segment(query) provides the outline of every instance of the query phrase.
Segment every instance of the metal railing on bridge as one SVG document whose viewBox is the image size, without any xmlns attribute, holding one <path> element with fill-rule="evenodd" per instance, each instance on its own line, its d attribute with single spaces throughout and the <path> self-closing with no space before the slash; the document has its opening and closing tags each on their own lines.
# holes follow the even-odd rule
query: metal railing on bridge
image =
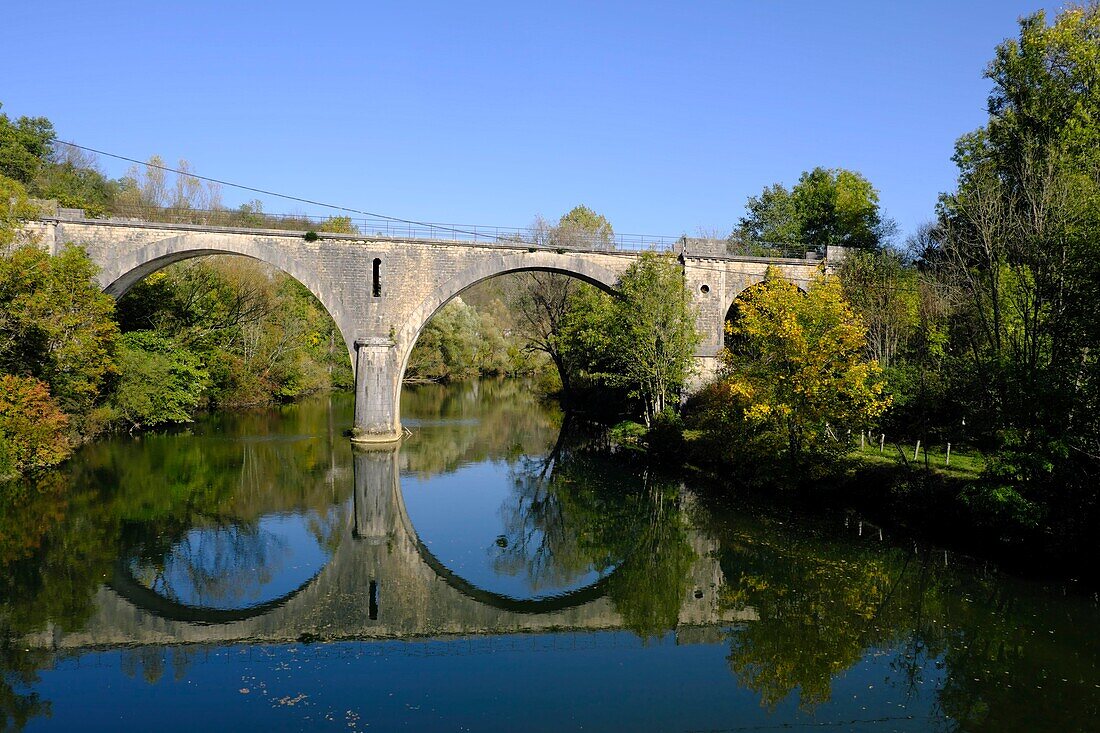
<svg viewBox="0 0 1100 733">
<path fill-rule="evenodd" d="M 117 208 L 105 217 L 88 217 L 83 210 L 49 207 L 50 202 L 42 202 L 44 216 L 66 220 L 89 220 L 132 224 L 142 222 L 177 224 L 186 226 L 316 233 L 320 236 L 377 237 L 392 239 L 493 244 L 548 249 L 618 252 L 673 252 L 705 257 L 728 257 L 820 259 L 821 253 L 798 245 L 736 242 L 732 240 L 701 237 L 631 234 L 604 234 L 575 229 L 539 225 L 528 227 L 512 227 L 424 222 L 379 218 L 336 216 L 322 217 L 300 214 L 273 214 L 247 208 L 206 210 L 189 208 L 182 209 L 139 206 Z"/>
</svg>

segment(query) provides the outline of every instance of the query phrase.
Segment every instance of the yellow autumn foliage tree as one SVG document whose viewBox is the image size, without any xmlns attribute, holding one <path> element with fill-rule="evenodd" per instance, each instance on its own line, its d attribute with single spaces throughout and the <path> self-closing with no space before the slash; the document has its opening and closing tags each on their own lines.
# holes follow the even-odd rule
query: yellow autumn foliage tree
<svg viewBox="0 0 1100 733">
<path fill-rule="evenodd" d="M 869 426 L 890 405 L 880 367 L 865 357 L 866 327 L 844 298 L 839 280 L 822 275 L 816 278 L 805 293 L 783 278 L 777 270 L 770 268 L 764 282 L 740 296 L 735 318 L 727 326 L 729 344 L 720 356 L 723 373 L 711 392 L 711 403 L 717 402 L 726 431 L 739 453 L 752 458 L 784 458 L 796 465 L 833 458 L 848 451 L 847 431 Z"/>
</svg>

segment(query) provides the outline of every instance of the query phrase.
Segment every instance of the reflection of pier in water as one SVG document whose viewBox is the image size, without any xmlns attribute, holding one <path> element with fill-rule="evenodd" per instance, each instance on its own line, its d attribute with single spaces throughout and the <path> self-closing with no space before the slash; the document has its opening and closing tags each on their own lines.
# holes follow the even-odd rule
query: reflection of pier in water
<svg viewBox="0 0 1100 733">
<path fill-rule="evenodd" d="M 515 599 L 477 588 L 442 565 L 420 541 L 407 515 L 400 490 L 399 448 L 356 452 L 354 456 L 354 511 L 350 524 L 328 564 L 304 586 L 277 601 L 242 610 L 216 610 L 183 605 L 160 596 L 139 583 L 120 566 L 112 582 L 97 592 L 95 612 L 79 632 L 45 631 L 26 640 L 33 646 L 52 646 L 60 649 L 137 644 L 220 643 L 239 641 L 282 642 L 304 640 L 374 639 L 572 630 L 606 630 L 622 628 L 622 620 L 606 593 L 607 579 L 558 596 L 528 600 Z M 693 530 L 690 541 L 696 557 L 688 590 L 680 604 L 679 623 L 682 627 L 713 626 L 756 619 L 753 610 L 720 611 L 718 595 L 723 579 L 712 540 Z"/>
</svg>

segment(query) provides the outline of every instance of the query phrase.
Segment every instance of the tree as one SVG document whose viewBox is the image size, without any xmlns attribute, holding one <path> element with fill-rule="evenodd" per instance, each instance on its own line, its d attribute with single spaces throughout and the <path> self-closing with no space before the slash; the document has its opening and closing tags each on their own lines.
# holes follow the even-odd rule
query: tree
<svg viewBox="0 0 1100 733">
<path fill-rule="evenodd" d="M 35 378 L 0 374 L 0 480 L 55 465 L 67 458 L 71 451 L 67 435 L 68 419 L 50 395 L 48 385 Z"/>
<path fill-rule="evenodd" d="M 320 224 L 319 231 L 324 232 L 351 234 L 360 234 L 359 229 L 348 216 L 332 216 L 327 218 Z"/>
<path fill-rule="evenodd" d="M 746 215 L 740 219 L 738 233 L 742 239 L 754 242 L 781 245 L 801 245 L 803 235 L 800 216 L 791 193 L 783 184 L 776 183 L 768 187 L 765 187 L 759 196 L 750 196 L 746 204 Z"/>
<path fill-rule="evenodd" d="M 203 398 L 220 406 L 270 403 L 336 385 L 349 385 L 351 377 L 344 344 L 336 327 L 322 305 L 303 285 L 276 269 L 244 258 L 218 256 L 179 263 L 153 274 L 136 284 L 118 303 L 118 319 L 123 331 L 154 331 L 197 356 L 210 375 Z"/>
<path fill-rule="evenodd" d="M 985 75 L 995 84 L 988 101 L 990 116 L 987 125 L 958 139 L 954 158 L 959 170 L 958 190 L 942 197 L 939 206 L 940 247 L 934 253 L 941 281 L 957 293 L 959 325 L 955 336 L 970 360 L 972 406 L 985 439 L 999 452 L 991 464 L 992 495 L 1058 505 L 1066 522 L 1091 521 L 1100 505 L 1094 486 L 1100 473 L 1100 364 L 1096 358 L 1100 332 L 1094 313 L 1100 289 L 1100 79 L 1100 4 L 1067 7 L 1049 26 L 1043 11 L 1021 19 L 1019 38 L 1001 43 Z"/>
<path fill-rule="evenodd" d="M 546 354 L 556 367 L 562 386 L 563 393 L 567 395 L 572 392 L 578 364 L 571 363 L 562 342 L 563 329 L 575 300 L 580 297 L 587 299 L 605 297 L 593 287 L 571 276 L 553 272 L 530 272 L 516 276 L 507 290 L 506 299 L 529 350 Z M 539 217 L 533 226 L 532 245 L 545 247 L 587 246 L 601 249 L 611 245 L 613 234 L 611 224 L 607 219 L 581 204 L 563 215 L 556 226 L 551 226 Z"/>
<path fill-rule="evenodd" d="M 793 466 L 801 466 L 805 461 L 835 456 L 848 451 L 844 430 L 853 427 L 862 428 L 881 415 L 889 403 L 877 363 L 865 359 L 865 326 L 844 299 L 839 281 L 832 278 L 817 278 L 805 294 L 771 269 L 764 282 L 742 296 L 735 319 L 729 326 L 733 343 L 719 355 L 724 374 L 712 389 L 724 410 L 723 424 L 732 428 L 736 449 L 750 457 L 783 456 Z"/>
<path fill-rule="evenodd" d="M 52 124 L 44 117 L 31 118 L 24 116 L 13 122 L 6 114 L 0 113 L 0 175 L 8 177 L 26 185 L 31 183 L 48 155 L 55 134 Z"/>
<path fill-rule="evenodd" d="M 582 204 L 575 207 L 560 218 L 557 226 L 551 234 L 551 238 L 553 246 L 565 246 L 584 247 L 596 249 L 609 249 L 613 247 L 614 235 L 612 226 L 608 219 Z"/>
<path fill-rule="evenodd" d="M 565 386 L 579 391 L 582 387 L 601 382 L 601 376 L 614 370 L 615 350 L 617 346 L 613 324 L 616 310 L 615 299 L 593 287 L 579 289 L 567 300 L 566 309 L 561 321 L 557 341 L 562 366 L 569 381 Z"/>
<path fill-rule="evenodd" d="M 48 383 L 51 393 L 65 412 L 76 417 L 87 413 L 100 397 L 107 378 L 115 371 L 113 351 L 119 329 L 113 319 L 114 299 L 100 290 L 93 278 L 97 269 L 82 249 L 69 245 L 52 257 L 41 249 L 28 245 L 0 258 L 0 371 L 23 376 L 32 376 Z"/>
<path fill-rule="evenodd" d="M 842 263 L 839 274 L 846 299 L 863 320 L 867 328 L 867 354 L 885 369 L 889 368 L 903 351 L 918 325 L 919 307 L 918 273 L 909 267 L 899 252 L 885 249 L 878 251 L 859 251 L 846 258 Z"/>
<path fill-rule="evenodd" d="M 133 166 L 117 184 L 112 209 L 144 217 L 165 216 L 163 209 L 171 209 L 172 218 L 188 221 L 202 221 L 212 212 L 222 209 L 220 185 L 202 181 L 192 174 L 191 164 L 186 159 L 179 159 L 176 168 L 180 173 L 169 172 L 165 161 L 159 155 L 153 155 L 143 167 Z M 257 213 L 262 210 L 257 206 Z"/>
<path fill-rule="evenodd" d="M 695 324 L 695 312 L 678 263 L 670 256 L 646 252 L 630 265 L 618 282 L 619 297 L 613 302 L 610 323 L 613 345 L 611 370 L 602 376 L 611 386 L 623 386 L 642 402 L 645 425 L 650 426 L 666 407 L 677 404 L 679 395 L 691 373 L 694 351 L 700 340 Z"/>
<path fill-rule="evenodd" d="M 434 315 L 424 327 L 410 356 L 406 371 L 406 379 L 413 381 L 443 381 L 468 379 L 479 375 L 479 348 L 482 342 L 481 333 L 482 324 L 478 312 L 464 303 L 460 298 L 455 298 Z"/>
<path fill-rule="evenodd" d="M 765 188 L 759 196 L 750 197 L 746 205 L 746 212 L 730 241 L 731 245 L 779 245 L 823 249 L 827 246 L 841 246 L 864 249 L 879 248 L 892 236 L 896 227 L 892 221 L 883 218 L 879 206 L 878 192 L 867 179 L 857 172 L 844 169 L 827 169 L 819 167 L 801 174 L 797 184 L 790 190 L 777 183 Z"/>
<path fill-rule="evenodd" d="M 17 238 L 17 231 L 24 221 L 33 217 L 36 213 L 35 207 L 29 201 L 25 187 L 15 180 L 0 174 L 0 210 L 0 255 L 5 254 L 8 248 Z"/>
</svg>

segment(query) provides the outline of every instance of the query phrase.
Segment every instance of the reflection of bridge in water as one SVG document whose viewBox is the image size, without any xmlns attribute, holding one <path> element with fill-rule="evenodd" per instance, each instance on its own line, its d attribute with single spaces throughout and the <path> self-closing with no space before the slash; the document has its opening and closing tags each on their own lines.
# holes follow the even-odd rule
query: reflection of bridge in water
<svg viewBox="0 0 1100 733">
<path fill-rule="evenodd" d="M 623 628 L 623 621 L 607 593 L 608 578 L 558 596 L 521 600 L 477 588 L 444 566 L 419 539 L 406 512 L 400 488 L 399 447 L 354 452 L 354 513 L 329 563 L 298 590 L 272 602 L 240 610 L 211 609 L 185 605 L 163 597 L 135 580 L 121 561 L 111 582 L 96 593 L 96 610 L 79 632 L 48 630 L 26 640 L 33 646 L 64 649 L 141 644 L 171 644 L 403 638 L 451 635 L 501 634 L 544 631 L 609 630 Z M 678 623 L 684 627 L 713 626 L 756 619 L 753 610 L 721 611 L 718 596 L 723 579 L 714 542 L 698 531 L 689 533 L 696 558 L 687 592 L 681 600 Z"/>
</svg>

